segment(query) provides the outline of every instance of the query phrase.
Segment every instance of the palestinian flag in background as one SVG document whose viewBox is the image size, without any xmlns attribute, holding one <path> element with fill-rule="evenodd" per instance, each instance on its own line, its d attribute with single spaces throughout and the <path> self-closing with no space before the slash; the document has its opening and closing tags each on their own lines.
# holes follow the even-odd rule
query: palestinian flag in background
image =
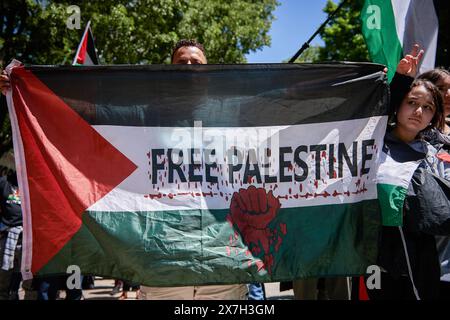
<svg viewBox="0 0 450 320">
<path fill-rule="evenodd" d="M 362 32 L 366 42 L 372 61 L 386 65 L 388 68 L 388 77 L 390 81 L 395 73 L 398 63 L 405 54 L 409 53 L 415 43 L 418 43 L 425 51 L 420 68 L 419 73 L 435 68 L 436 53 L 439 25 L 433 0 L 366 0 L 361 13 L 362 25 Z"/>
<path fill-rule="evenodd" d="M 99 64 L 94 41 L 93 35 L 90 26 L 90 20 L 86 27 L 72 64 L 75 65 L 97 65 Z"/>
<path fill-rule="evenodd" d="M 8 94 L 8 104 L 13 127 L 14 143 L 24 214 L 23 276 L 65 273 L 68 265 L 78 265 L 83 273 L 130 280 L 135 283 L 158 286 L 285 281 L 297 278 L 364 274 L 368 265 L 374 264 L 377 256 L 377 243 L 381 222 L 376 183 L 377 165 L 387 121 L 386 117 L 388 89 L 381 65 L 361 64 L 185 65 L 144 66 L 68 67 L 21 66 L 14 63 L 8 67 L 12 89 Z"/>
</svg>

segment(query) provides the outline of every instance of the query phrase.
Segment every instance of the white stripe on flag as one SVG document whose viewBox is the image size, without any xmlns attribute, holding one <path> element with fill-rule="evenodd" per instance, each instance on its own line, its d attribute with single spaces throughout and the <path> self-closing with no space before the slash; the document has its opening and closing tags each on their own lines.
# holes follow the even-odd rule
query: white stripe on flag
<svg viewBox="0 0 450 320">
<path fill-rule="evenodd" d="M 409 53 L 415 43 L 419 44 L 426 52 L 422 60 L 419 72 L 420 73 L 433 69 L 435 66 L 435 60 L 437 47 L 438 29 L 439 23 L 432 0 L 392 0 L 392 5 L 394 13 L 397 33 L 398 38 L 402 46 L 404 54 Z"/>
<path fill-rule="evenodd" d="M 378 169 L 377 182 L 379 184 L 386 184 L 403 187 L 403 188 L 408 189 L 409 184 L 415 171 L 419 165 L 421 160 L 417 161 L 411 161 L 400 163 L 396 161 L 389 155 L 384 152 L 381 152 L 379 160 L 379 165 Z"/>
<path fill-rule="evenodd" d="M 273 190 L 274 196 L 279 196 L 284 208 L 335 204 L 352 203 L 377 198 L 375 165 L 381 148 L 386 127 L 387 118 L 385 116 L 334 122 L 276 127 L 205 128 L 143 127 L 94 126 L 101 135 L 138 166 L 137 170 L 106 196 L 88 209 L 95 211 L 145 211 L 207 209 L 228 209 L 233 193 L 242 188 L 248 188 L 250 184 L 245 182 L 245 159 L 250 159 L 250 150 L 254 150 L 257 165 L 261 171 L 261 184 L 253 179 L 251 184 L 257 187 L 264 187 L 264 175 L 277 176 L 276 183 L 265 183 L 266 190 Z M 216 151 L 213 161 L 217 163 L 217 169 L 211 171 L 218 180 L 215 184 L 207 183 L 181 182 L 177 173 L 172 170 L 174 174 L 174 181 L 170 183 L 168 179 L 167 159 L 166 154 L 169 148 L 183 150 L 183 172 L 188 176 L 186 161 L 190 148 Z M 338 177 L 338 146 L 342 142 L 352 160 L 353 142 L 357 142 L 357 174 L 353 177 L 344 159 L 342 177 Z M 233 184 L 229 178 L 229 165 L 227 153 L 234 146 L 242 151 L 244 164 L 234 174 Z M 293 181 L 293 174 L 302 175 L 305 171 L 294 162 L 294 151 L 301 146 L 305 148 L 298 154 L 308 167 L 307 179 L 300 182 Z M 327 149 L 320 153 L 320 179 L 316 180 L 316 158 L 317 152 L 311 151 L 310 146 L 326 145 Z M 153 174 L 152 157 L 158 149 L 165 153 L 155 160 L 165 165 L 164 169 L 159 169 L 154 177 L 148 177 Z M 289 152 L 282 154 L 283 161 L 293 164 L 291 168 L 278 168 L 280 156 L 278 151 L 280 147 L 291 148 Z M 372 156 L 363 166 L 370 169 L 369 173 L 361 176 L 363 149 Z M 332 156 L 336 177 L 330 178 L 329 165 Z M 364 148 L 362 142 L 374 139 L 375 148 Z M 290 176 L 291 181 L 279 182 L 282 169 L 284 176 Z M 271 157 L 263 158 L 268 145 L 271 150 Z M 263 172 L 263 164 L 271 163 L 269 172 Z M 195 171 L 204 178 L 204 167 Z M 331 144 L 334 148 L 334 156 L 330 155 Z M 252 160 L 251 171 L 255 168 Z"/>
<path fill-rule="evenodd" d="M 8 89 L 6 97 L 8 102 L 8 110 L 11 121 L 11 126 L 13 137 L 13 142 L 15 154 L 15 162 L 21 200 L 21 204 L 23 220 L 23 233 L 22 250 L 21 271 L 23 279 L 26 280 L 31 279 L 33 276 L 31 272 L 32 254 L 32 230 L 31 209 L 28 184 L 26 163 L 23 143 L 15 110 L 12 94 L 12 89 Z M 14 67 L 18 67 L 22 65 L 22 63 L 14 59 L 5 69 L 10 77 L 11 72 Z"/>
<path fill-rule="evenodd" d="M 405 49 L 403 45 L 403 42 L 405 31 L 406 18 L 409 6 L 410 6 L 411 0 L 392 0 L 391 2 L 394 13 L 396 30 L 397 30 L 397 36 L 405 52 Z"/>
</svg>

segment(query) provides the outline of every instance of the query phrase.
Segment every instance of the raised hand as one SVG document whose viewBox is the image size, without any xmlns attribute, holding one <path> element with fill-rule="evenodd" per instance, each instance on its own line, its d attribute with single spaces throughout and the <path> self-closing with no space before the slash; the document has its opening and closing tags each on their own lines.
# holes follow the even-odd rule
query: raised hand
<svg viewBox="0 0 450 320">
<path fill-rule="evenodd" d="M 418 44 L 415 44 L 412 49 L 410 53 L 406 55 L 405 56 L 404 58 L 400 60 L 399 64 L 398 64 L 396 72 L 400 74 L 405 75 L 412 77 L 416 76 L 418 70 L 418 66 L 424 54 L 424 50 L 420 49 L 419 51 L 420 47 Z"/>
</svg>

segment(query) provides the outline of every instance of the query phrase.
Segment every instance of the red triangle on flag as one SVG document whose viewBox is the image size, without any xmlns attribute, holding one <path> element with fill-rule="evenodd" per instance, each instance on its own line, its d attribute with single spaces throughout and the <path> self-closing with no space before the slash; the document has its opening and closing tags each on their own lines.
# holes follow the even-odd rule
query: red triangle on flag
<svg viewBox="0 0 450 320">
<path fill-rule="evenodd" d="M 360 276 L 359 279 L 359 295 L 358 293 L 359 300 L 364 301 L 370 300 L 368 294 L 365 282 L 364 276 Z"/>
<path fill-rule="evenodd" d="M 11 78 L 11 85 L 13 92 L 13 100 L 23 145 L 31 211 L 32 235 L 32 273 L 38 271 L 52 259 L 80 228 L 82 221 L 81 217 L 84 211 L 98 201 L 130 175 L 138 167 L 100 135 L 97 131 L 66 104 L 31 72 L 22 67 L 12 69 Z"/>
</svg>

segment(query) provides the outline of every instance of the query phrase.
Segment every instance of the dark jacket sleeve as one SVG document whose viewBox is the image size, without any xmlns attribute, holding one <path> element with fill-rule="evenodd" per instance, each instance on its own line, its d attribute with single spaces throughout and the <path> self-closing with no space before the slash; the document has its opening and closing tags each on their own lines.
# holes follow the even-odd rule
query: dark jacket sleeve
<svg viewBox="0 0 450 320">
<path fill-rule="evenodd" d="M 439 235 L 446 236 L 450 235 L 450 182 L 434 174 L 423 168 L 419 167 L 414 173 L 411 183 L 412 188 L 415 194 L 407 196 L 405 203 L 405 229 L 410 232 L 423 232 L 432 235 Z"/>
<path fill-rule="evenodd" d="M 390 84 L 390 104 L 389 113 L 391 116 L 398 107 L 402 101 L 405 96 L 408 92 L 411 85 L 414 80 L 412 77 L 399 74 L 400 73 L 395 73 L 395 74 Z"/>
</svg>

